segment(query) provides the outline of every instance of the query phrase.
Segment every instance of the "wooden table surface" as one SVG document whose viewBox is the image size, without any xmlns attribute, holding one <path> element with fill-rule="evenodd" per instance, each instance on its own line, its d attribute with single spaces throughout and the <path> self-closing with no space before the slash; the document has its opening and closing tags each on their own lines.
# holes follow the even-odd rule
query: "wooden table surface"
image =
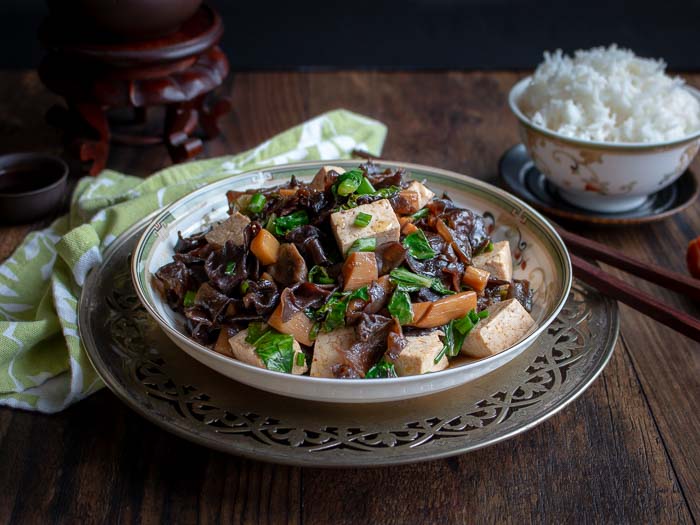
<svg viewBox="0 0 700 525">
<path fill-rule="evenodd" d="M 692 523 L 700 519 L 700 360 L 699 345 L 621 305 L 621 335 L 611 363 L 589 389 L 565 410 L 527 433 L 484 450 L 449 459 L 401 467 L 348 470 L 292 468 L 236 458 L 202 448 L 167 433 L 140 418 L 105 389 L 58 415 L 49 416 L 0 408 L 0 523 L 199 522 L 210 523 L 469 523 L 522 522 Z M 390 127 L 384 157 L 448 168 L 496 183 L 498 157 L 517 141 L 516 124 L 506 105 L 507 90 L 522 74 L 503 72 L 374 73 L 370 72 L 300 73 L 237 73 L 230 86 L 235 108 L 224 122 L 224 136 L 205 145 L 208 157 L 242 151 L 299 122 L 334 108 L 346 108 L 379 119 Z M 43 113 L 57 99 L 42 87 L 34 72 L 0 73 L 0 151 L 61 149 L 58 134 L 43 122 Z M 683 272 L 686 242 L 700 233 L 700 203 L 681 214 L 657 224 L 611 229 L 579 227 L 577 231 L 622 250 L 632 256 Z M 168 164 L 164 148 L 114 148 L 108 167 L 144 176 Z M 0 228 L 0 261 L 7 257 L 27 232 L 44 224 Z M 639 287 L 697 316 L 700 308 L 689 300 L 644 282 Z M 688 76 L 690 84 L 700 85 L 700 75 Z"/>
</svg>

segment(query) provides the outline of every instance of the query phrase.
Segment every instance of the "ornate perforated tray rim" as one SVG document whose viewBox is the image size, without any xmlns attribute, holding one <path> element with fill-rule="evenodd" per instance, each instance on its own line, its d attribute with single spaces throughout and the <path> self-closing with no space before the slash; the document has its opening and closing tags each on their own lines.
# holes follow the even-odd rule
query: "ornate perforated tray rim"
<svg viewBox="0 0 700 525">
<path fill-rule="evenodd" d="M 412 415 L 408 420 L 388 421 L 386 425 L 338 427 L 317 420 L 311 424 L 244 410 L 233 412 L 221 406 L 201 389 L 189 384 L 179 385 L 161 369 L 162 361 L 156 349 L 144 348 L 144 352 L 133 352 L 143 341 L 139 323 L 151 322 L 132 291 L 117 298 L 94 296 L 100 281 L 131 286 L 128 276 L 128 252 L 148 220 L 143 220 L 112 243 L 105 256 L 103 266 L 92 273 L 87 280 L 80 306 L 79 327 L 89 358 L 107 386 L 132 409 L 166 430 L 191 441 L 220 451 L 265 461 L 314 467 L 373 466 L 410 463 L 441 458 L 479 449 L 510 438 L 535 426 L 555 414 L 578 397 L 599 375 L 611 357 L 619 329 L 618 307 L 613 301 L 595 296 L 605 307 L 607 315 L 605 326 L 608 330 L 591 337 L 600 339 L 594 353 L 581 342 L 586 340 L 577 327 L 592 313 L 581 307 L 593 295 L 589 289 L 575 286 L 565 308 L 545 336 L 557 337 L 551 350 L 535 357 L 526 370 L 527 376 L 517 384 L 499 384 L 498 378 L 507 379 L 506 370 L 515 363 L 523 364 L 518 359 L 487 376 L 499 387 L 476 403 L 446 414 L 437 408 L 430 413 Z M 104 301 L 126 326 L 127 339 L 120 342 L 109 338 L 109 345 L 98 345 L 90 308 Z M 114 370 L 103 358 L 102 351 L 115 351 L 120 356 L 121 370 Z M 578 378 L 574 381 L 572 372 L 583 365 Z M 114 270 L 118 262 L 124 268 L 120 275 Z M 282 404 L 288 398 L 275 396 Z"/>
</svg>

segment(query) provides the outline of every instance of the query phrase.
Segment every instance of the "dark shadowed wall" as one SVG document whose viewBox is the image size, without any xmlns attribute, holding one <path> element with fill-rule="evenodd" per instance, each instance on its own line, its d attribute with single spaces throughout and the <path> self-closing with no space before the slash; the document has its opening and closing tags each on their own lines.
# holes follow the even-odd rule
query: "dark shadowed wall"
<svg viewBox="0 0 700 525">
<path fill-rule="evenodd" d="M 539 61 L 543 50 L 561 47 L 566 51 L 614 42 L 634 49 L 638 54 L 665 58 L 671 68 L 678 70 L 700 70 L 700 0 L 583 2 L 506 0 L 412 0 L 298 1 L 260 0 L 252 1 L 212 0 L 224 17 L 227 30 L 222 43 L 236 69 L 279 68 L 443 68 L 476 69 L 530 68 Z M 1 0 L 0 6 L 0 68 L 22 68 L 34 66 L 42 55 L 35 38 L 36 28 L 45 12 L 43 0 Z"/>
</svg>

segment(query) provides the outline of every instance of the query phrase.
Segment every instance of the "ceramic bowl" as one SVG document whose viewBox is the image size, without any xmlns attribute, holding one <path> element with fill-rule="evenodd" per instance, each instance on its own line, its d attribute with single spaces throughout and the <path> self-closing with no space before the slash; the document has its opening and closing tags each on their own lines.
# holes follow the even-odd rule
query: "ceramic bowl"
<svg viewBox="0 0 700 525">
<path fill-rule="evenodd" d="M 60 158 L 53 155 L 41 153 L 15 153 L 0 156 L 0 223 L 9 224 L 20 224 L 35 221 L 55 211 L 64 203 L 69 171 L 68 165 Z"/>
<path fill-rule="evenodd" d="M 537 168 L 558 188 L 560 195 L 570 203 L 582 208 L 605 213 L 616 213 L 631 210 L 643 204 L 648 196 L 673 183 L 687 168 L 700 148 L 700 131 L 683 139 L 654 143 L 610 143 L 582 140 L 564 136 L 534 124 L 520 110 L 519 101 L 531 78 L 527 77 L 516 84 L 509 94 L 509 105 L 519 122 L 520 136 Z M 700 99 L 700 92 L 686 85 L 686 90 Z"/>
<path fill-rule="evenodd" d="M 423 180 L 437 194 L 448 193 L 458 204 L 479 212 L 495 225 L 492 235 L 495 240 L 510 240 L 514 258 L 514 277 L 530 279 L 535 292 L 532 315 L 536 322 L 535 327 L 516 345 L 494 356 L 478 360 L 462 359 L 441 372 L 391 379 L 331 379 L 285 374 L 254 367 L 217 353 L 193 341 L 184 331 L 184 318 L 170 309 L 152 286 L 153 274 L 163 265 L 171 262 L 178 230 L 185 236 L 198 232 L 211 222 L 225 218 L 227 213 L 226 191 L 273 186 L 286 182 L 293 175 L 309 181 L 323 164 L 317 162 L 281 166 L 236 176 L 207 185 L 169 206 L 148 225 L 133 252 L 131 272 L 136 292 L 149 313 L 176 345 L 197 360 L 226 376 L 257 388 L 286 396 L 326 402 L 363 403 L 398 400 L 430 394 L 469 382 L 494 370 L 515 358 L 539 337 L 555 319 L 568 297 L 572 277 L 570 261 L 564 244 L 550 224 L 531 207 L 500 189 L 480 181 L 448 171 L 416 165 L 381 161 L 382 166 L 406 168 L 415 180 Z M 333 161 L 334 165 L 349 168 L 356 167 L 359 161 Z"/>
</svg>

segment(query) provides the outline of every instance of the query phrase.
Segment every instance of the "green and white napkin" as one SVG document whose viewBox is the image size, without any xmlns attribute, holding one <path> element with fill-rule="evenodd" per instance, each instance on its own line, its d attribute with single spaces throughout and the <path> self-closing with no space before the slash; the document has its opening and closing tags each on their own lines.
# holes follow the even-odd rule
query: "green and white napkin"
<svg viewBox="0 0 700 525">
<path fill-rule="evenodd" d="M 100 389 L 103 385 L 84 353 L 77 329 L 77 309 L 81 288 L 89 271 L 101 262 L 103 250 L 121 233 L 141 218 L 207 183 L 252 169 L 301 161 L 348 158 L 355 147 L 379 156 L 386 134 L 386 127 L 380 122 L 343 110 L 336 110 L 322 115 L 276 136 L 253 149 L 240 154 L 173 166 L 144 179 L 106 170 L 97 177 L 81 179 L 73 196 L 69 214 L 58 219 L 46 229 L 29 234 L 9 259 L 0 265 L 0 405 L 51 413 L 59 411 Z"/>
</svg>

